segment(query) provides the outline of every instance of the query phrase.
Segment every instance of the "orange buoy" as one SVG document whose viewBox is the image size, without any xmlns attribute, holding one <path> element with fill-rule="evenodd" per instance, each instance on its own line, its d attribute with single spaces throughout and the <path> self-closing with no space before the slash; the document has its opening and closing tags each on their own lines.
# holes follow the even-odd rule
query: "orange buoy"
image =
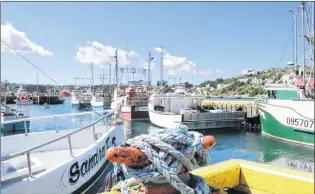
<svg viewBox="0 0 315 194">
<path fill-rule="evenodd" d="M 112 147 L 107 150 L 105 155 L 108 160 L 112 162 L 123 164 L 127 166 L 134 167 L 143 167 L 149 164 L 150 162 L 147 157 L 143 152 L 136 148 L 130 147 Z M 204 136 L 202 146 L 207 150 L 214 146 L 216 143 L 215 137 L 211 136 Z"/>
<path fill-rule="evenodd" d="M 143 152 L 136 148 L 130 147 L 110 147 L 106 152 L 106 157 L 109 161 L 117 163 L 124 164 L 128 166 L 139 167 L 141 167 L 145 166 L 150 163 L 150 162 L 147 157 Z"/>
<path fill-rule="evenodd" d="M 202 146 L 207 150 L 213 147 L 216 143 L 216 139 L 212 136 L 205 136 L 204 135 L 203 140 Z"/>
</svg>

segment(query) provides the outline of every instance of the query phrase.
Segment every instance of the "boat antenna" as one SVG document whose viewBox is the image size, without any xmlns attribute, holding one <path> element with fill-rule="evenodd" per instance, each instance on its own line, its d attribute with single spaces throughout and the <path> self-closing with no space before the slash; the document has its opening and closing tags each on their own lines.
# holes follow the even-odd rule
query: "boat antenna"
<svg viewBox="0 0 315 194">
<path fill-rule="evenodd" d="M 33 66 L 35 68 L 46 76 L 55 83 L 62 89 L 64 89 L 60 84 L 51 77 L 48 75 L 42 70 L 33 63 L 30 61 L 25 57 L 17 51 L 4 41 L 1 38 L 1 42 L 4 44 L 17 54 L 27 62 Z"/>
</svg>

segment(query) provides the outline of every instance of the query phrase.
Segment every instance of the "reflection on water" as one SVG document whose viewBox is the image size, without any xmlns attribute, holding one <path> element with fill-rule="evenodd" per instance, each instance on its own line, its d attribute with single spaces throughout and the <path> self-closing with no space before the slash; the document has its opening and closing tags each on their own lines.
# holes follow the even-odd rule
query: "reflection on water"
<svg viewBox="0 0 315 194">
<path fill-rule="evenodd" d="M 314 172 L 314 148 L 285 142 L 257 134 L 254 133 L 242 132 L 235 130 L 218 129 L 214 130 L 204 130 L 198 131 L 205 135 L 209 134 L 215 136 L 217 143 L 209 152 L 211 164 L 217 163 L 229 159 L 243 159 L 258 162 L 269 163 L 283 167 L 295 168 L 295 169 Z M 125 135 L 125 140 L 142 134 L 147 134 L 158 131 L 163 129 L 154 126 L 148 121 L 124 121 Z M 38 105 L 22 107 L 25 109 L 29 109 L 31 117 L 36 117 L 48 115 L 72 113 L 79 111 L 72 109 L 70 102 L 70 98 L 66 99 L 65 104 L 59 105 L 52 105 L 50 109 L 45 109 Z M 74 128 L 78 128 L 86 125 L 96 120 L 100 116 L 94 115 L 83 115 L 74 117 L 58 118 L 57 126 L 59 130 Z M 53 118 L 48 120 L 43 120 L 31 121 L 30 127 L 30 131 L 38 131 L 55 130 L 55 122 Z"/>
</svg>

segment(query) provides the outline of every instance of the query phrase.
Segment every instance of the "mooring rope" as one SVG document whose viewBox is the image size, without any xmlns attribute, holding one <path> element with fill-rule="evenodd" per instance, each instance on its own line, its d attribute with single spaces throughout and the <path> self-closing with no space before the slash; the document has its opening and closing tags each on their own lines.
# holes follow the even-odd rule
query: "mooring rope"
<svg viewBox="0 0 315 194">
<path fill-rule="evenodd" d="M 202 147 L 203 139 L 203 135 L 196 132 L 188 132 L 188 127 L 185 125 L 178 125 L 176 127 L 152 134 L 148 135 L 141 135 L 126 141 L 129 146 L 137 148 L 146 154 L 151 163 L 143 168 L 135 168 L 115 163 L 115 171 L 119 168 L 129 175 L 141 181 L 149 181 L 154 182 L 158 180 L 165 179 L 182 194 L 209 194 L 210 190 L 203 178 L 195 175 L 190 176 L 196 183 L 194 188 L 189 187 L 179 179 L 178 174 L 183 166 L 189 171 L 191 171 L 195 165 L 204 166 L 208 165 L 209 161 L 208 152 Z M 128 186 L 126 181 L 119 182 L 121 194 L 129 194 Z"/>
</svg>

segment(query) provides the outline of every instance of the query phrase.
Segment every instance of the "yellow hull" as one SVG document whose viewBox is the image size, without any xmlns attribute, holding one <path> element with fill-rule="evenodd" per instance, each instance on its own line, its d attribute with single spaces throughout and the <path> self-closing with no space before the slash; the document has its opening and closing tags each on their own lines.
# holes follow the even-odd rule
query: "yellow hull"
<svg viewBox="0 0 315 194">
<path fill-rule="evenodd" d="M 209 166 L 200 168 L 193 171 L 191 173 L 205 178 L 207 183 L 208 184 L 217 188 L 222 189 L 225 187 L 234 188 L 240 188 L 240 186 L 244 186 L 246 193 L 261 194 L 314 194 L 314 174 L 278 167 L 266 164 L 262 164 L 238 159 L 233 159 Z M 103 194 L 113 194 L 118 192 L 106 192 Z"/>
<path fill-rule="evenodd" d="M 314 194 L 314 176 L 313 174 L 274 166 L 266 164 L 262 164 L 243 160 L 237 160 L 230 160 L 209 166 L 197 169 L 192 172 L 194 174 L 199 175 L 205 178 L 207 183 L 208 184 L 221 189 L 225 187 L 233 188 L 238 186 L 243 185 L 247 186 L 252 193 L 262 193 L 285 194 Z"/>
</svg>

